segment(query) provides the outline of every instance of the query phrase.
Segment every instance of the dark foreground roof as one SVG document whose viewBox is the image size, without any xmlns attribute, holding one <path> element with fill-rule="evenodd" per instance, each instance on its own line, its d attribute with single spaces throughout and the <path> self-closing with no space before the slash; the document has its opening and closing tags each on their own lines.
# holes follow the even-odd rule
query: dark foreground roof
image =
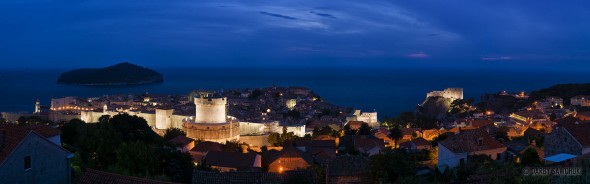
<svg viewBox="0 0 590 184">
<path fill-rule="evenodd" d="M 189 138 L 183 135 L 180 135 L 168 141 L 176 146 L 183 146 L 183 147 L 193 142 L 195 140 L 190 138 Z"/>
<path fill-rule="evenodd" d="M 277 173 L 265 172 L 218 172 L 200 171 L 198 170 L 194 172 L 193 179 L 193 184 L 221 184 L 240 183 L 263 184 L 267 184 L 282 183 L 292 177 L 301 177 L 311 179 L 317 176 L 311 171 L 293 171 L 285 172 L 281 174 Z"/>
<path fill-rule="evenodd" d="M 117 174 L 100 171 L 91 169 L 86 169 L 83 174 L 77 181 L 76 183 L 81 184 L 172 184 L 171 182 L 167 182 L 136 177 L 128 176 Z"/>
<path fill-rule="evenodd" d="M 214 166 L 222 167 L 237 168 L 249 168 L 254 167 L 255 161 L 258 154 L 252 153 L 231 152 L 217 151 L 209 151 L 204 158 L 209 165 Z"/>
<path fill-rule="evenodd" d="M 46 138 L 61 134 L 61 131 L 57 129 L 51 127 L 47 125 L 21 126 L 10 124 L 0 124 L 0 164 L 2 164 L 7 158 L 18 146 L 25 138 L 29 133 L 34 132 L 41 136 Z"/>
<path fill-rule="evenodd" d="M 361 156 L 343 155 L 345 156 L 340 156 L 336 158 L 329 162 L 327 172 L 328 176 L 355 176 L 364 175 L 369 173 L 369 160 L 366 158 Z"/>
</svg>

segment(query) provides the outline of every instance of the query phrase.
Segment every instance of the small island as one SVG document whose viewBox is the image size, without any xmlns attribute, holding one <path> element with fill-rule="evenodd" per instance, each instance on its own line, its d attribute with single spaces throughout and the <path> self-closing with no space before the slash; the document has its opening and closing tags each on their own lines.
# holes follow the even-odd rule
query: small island
<svg viewBox="0 0 590 184">
<path fill-rule="evenodd" d="M 78 85 L 105 86 L 113 86 L 136 85 L 159 83 L 163 82 L 163 75 L 151 69 L 150 69 L 126 62 L 103 68 L 87 69 L 78 69 L 62 73 L 57 80 L 58 83 Z"/>
</svg>

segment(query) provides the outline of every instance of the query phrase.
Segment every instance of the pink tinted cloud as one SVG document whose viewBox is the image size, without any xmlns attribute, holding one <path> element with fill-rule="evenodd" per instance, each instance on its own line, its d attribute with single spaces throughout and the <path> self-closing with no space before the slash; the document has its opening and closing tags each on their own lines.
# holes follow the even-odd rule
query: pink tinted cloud
<svg viewBox="0 0 590 184">
<path fill-rule="evenodd" d="M 423 52 L 415 52 L 417 53 L 412 53 L 407 55 L 407 57 L 412 58 L 428 58 L 429 56 L 429 55 Z"/>
</svg>

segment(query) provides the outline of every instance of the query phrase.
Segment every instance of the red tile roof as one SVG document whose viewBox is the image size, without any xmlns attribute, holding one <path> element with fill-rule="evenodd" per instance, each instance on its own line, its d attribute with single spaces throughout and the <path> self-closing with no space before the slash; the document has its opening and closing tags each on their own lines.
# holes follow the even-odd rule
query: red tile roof
<svg viewBox="0 0 590 184">
<path fill-rule="evenodd" d="M 413 135 L 413 134 L 421 131 L 421 128 L 402 128 L 401 130 L 403 135 Z"/>
<path fill-rule="evenodd" d="M 350 121 L 346 124 L 350 126 L 350 128 L 356 130 L 360 128 L 364 122 L 362 121 Z"/>
<path fill-rule="evenodd" d="M 31 131 L 31 130 L 26 129 L 15 125 L 4 124 L 0 124 L 0 164 L 2 164 L 5 160 L 9 156 Z"/>
<path fill-rule="evenodd" d="M 384 141 L 383 139 L 379 139 L 373 136 L 368 136 L 361 135 L 357 136 L 354 136 L 353 140 L 354 142 L 353 143 L 355 147 L 361 149 L 365 151 L 372 150 L 370 149 L 376 148 L 383 149 L 384 147 Z"/>
<path fill-rule="evenodd" d="M 52 127 L 48 125 L 39 124 L 39 125 L 26 126 L 23 128 L 26 128 L 30 130 L 32 130 L 46 138 L 48 138 L 59 135 L 61 134 L 61 130 Z"/>
<path fill-rule="evenodd" d="M 215 142 L 208 141 L 204 141 L 194 145 L 196 146 L 189 151 L 194 152 L 199 152 L 216 151 L 222 151 L 223 149 L 223 145 L 219 143 Z"/>
<path fill-rule="evenodd" d="M 463 131 L 448 138 L 438 143 L 441 144 L 452 152 L 459 153 L 468 152 L 466 153 L 472 152 L 502 148 L 506 148 L 504 145 L 497 141 L 488 134 L 485 130 L 479 129 L 475 129 L 473 130 L 469 130 Z M 478 143 L 481 139 L 481 144 Z"/>
<path fill-rule="evenodd" d="M 419 137 L 410 141 L 413 142 L 415 145 L 420 146 L 427 146 L 432 145 L 432 143 L 423 138 Z"/>
<path fill-rule="evenodd" d="M 170 140 L 169 142 L 177 146 L 181 146 L 183 147 L 193 142 L 195 140 L 190 138 L 189 138 L 183 135 L 180 135 Z"/>
<path fill-rule="evenodd" d="M 76 183 L 81 184 L 171 184 L 171 182 L 167 182 L 147 179 L 143 178 L 128 176 L 112 173 L 105 172 L 91 169 L 86 169 L 83 174 L 77 181 Z"/>
<path fill-rule="evenodd" d="M 313 163 L 313 159 L 311 157 L 300 150 L 294 147 L 284 147 L 281 151 L 275 152 L 274 152 L 267 154 L 269 158 L 268 159 L 268 163 L 271 163 L 280 158 L 295 158 L 299 157 L 306 161 L 307 163 L 311 164 Z"/>
<path fill-rule="evenodd" d="M 39 135 L 46 138 L 52 137 L 61 133 L 60 129 L 53 128 L 47 125 L 20 126 L 15 125 L 11 124 L 0 124 L 0 164 L 4 162 L 4 161 L 24 139 L 29 133 L 33 131 Z"/>
</svg>

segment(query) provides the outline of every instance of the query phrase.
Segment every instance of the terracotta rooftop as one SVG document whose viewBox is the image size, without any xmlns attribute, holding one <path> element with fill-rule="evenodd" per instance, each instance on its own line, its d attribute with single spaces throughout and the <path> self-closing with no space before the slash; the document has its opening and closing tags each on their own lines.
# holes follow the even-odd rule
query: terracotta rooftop
<svg viewBox="0 0 590 184">
<path fill-rule="evenodd" d="M 169 141 L 167 141 L 177 146 L 181 146 L 183 147 L 189 144 L 194 141 L 194 139 L 189 138 L 183 135 L 180 135 L 174 138 Z"/>
<path fill-rule="evenodd" d="M 255 161 L 258 154 L 252 153 L 229 152 L 219 151 L 209 151 L 204 158 L 207 164 L 213 166 L 223 167 L 236 168 L 249 168 L 254 167 Z"/>
<path fill-rule="evenodd" d="M 281 151 L 275 152 L 269 152 L 268 157 L 268 163 L 271 163 L 280 158 L 294 158 L 299 157 L 301 158 L 310 164 L 314 163 L 313 162 L 313 160 L 311 157 L 300 150 L 294 147 L 284 147 Z"/>
<path fill-rule="evenodd" d="M 502 148 L 506 148 L 504 145 L 497 141 L 493 138 L 485 131 L 481 129 L 476 129 L 470 130 L 463 131 L 448 138 L 438 143 L 441 144 L 448 149 L 453 152 L 457 153 L 472 152 Z"/>
<path fill-rule="evenodd" d="M 15 125 L 1 124 L 0 125 L 0 164 L 2 164 L 5 160 L 23 140 L 23 139 L 32 131 Z"/>
<path fill-rule="evenodd" d="M 33 131 L 39 135 L 46 138 L 53 137 L 53 136 L 61 134 L 61 132 L 59 129 L 53 128 L 47 125 L 20 126 L 15 125 L 11 124 L 0 124 L 0 164 L 4 162 L 4 161 L 24 139 L 29 133 Z"/>
<path fill-rule="evenodd" d="M 362 121 L 350 121 L 346 124 L 349 125 L 351 129 L 355 129 L 355 130 L 360 128 L 364 122 Z"/>
<path fill-rule="evenodd" d="M 105 172 L 91 169 L 86 169 L 82 175 L 78 179 L 76 183 L 81 184 L 171 184 L 171 182 L 167 182 L 147 179 L 143 178 L 128 176 L 112 173 Z"/>
<path fill-rule="evenodd" d="M 422 130 L 419 128 L 402 128 L 401 130 L 403 135 L 412 135 L 414 133 L 419 132 Z"/>
<path fill-rule="evenodd" d="M 353 141 L 353 143 L 356 148 L 360 148 L 364 150 L 365 151 L 367 151 L 376 147 L 381 149 L 384 148 L 384 141 L 383 139 L 379 139 L 373 136 L 366 136 L 360 135 L 358 136 L 354 136 Z"/>
<path fill-rule="evenodd" d="M 52 127 L 48 125 L 39 124 L 39 125 L 26 126 L 23 128 L 26 128 L 30 130 L 32 130 L 46 138 L 49 138 L 61 134 L 61 130 Z"/>
<path fill-rule="evenodd" d="M 410 141 L 413 142 L 415 145 L 420 146 L 427 146 L 432 145 L 432 143 L 423 138 L 420 137 L 416 138 Z"/>
</svg>

